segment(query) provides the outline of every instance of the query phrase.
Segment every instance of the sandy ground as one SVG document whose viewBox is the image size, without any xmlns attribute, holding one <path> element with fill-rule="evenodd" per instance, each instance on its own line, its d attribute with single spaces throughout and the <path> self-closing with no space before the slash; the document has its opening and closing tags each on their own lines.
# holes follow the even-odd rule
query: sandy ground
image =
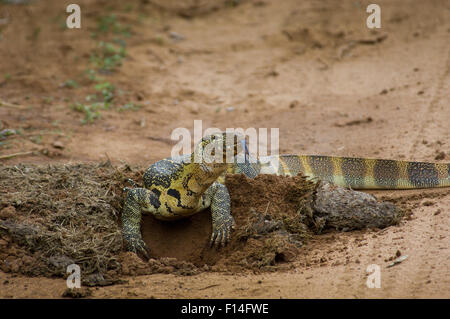
<svg viewBox="0 0 450 319">
<path fill-rule="evenodd" d="M 64 30 L 65 9 L 55 0 L 24 5 L 0 5 L 0 46 L 0 129 L 21 130 L 22 134 L 7 137 L 0 146 L 0 156 L 18 153 L 25 154 L 1 160 L 0 164 L 63 162 L 94 162 L 110 158 L 112 162 L 146 165 L 169 155 L 173 144 L 169 137 L 174 128 L 185 127 L 193 131 L 193 120 L 203 120 L 203 127 L 280 128 L 280 153 L 318 154 L 449 162 L 450 81 L 450 5 L 444 1 L 377 1 L 382 10 L 382 28 L 374 32 L 365 27 L 367 3 L 360 1 L 244 1 L 235 6 L 218 1 L 216 11 L 205 5 L 193 10 L 189 1 L 180 6 L 169 0 L 162 8 L 161 1 L 130 1 L 131 8 L 117 1 L 79 1 L 83 11 L 83 27 L 79 30 Z M 190 277 L 160 274 L 130 278 L 127 284 L 93 289 L 93 297 L 220 298 L 397 298 L 450 298 L 449 189 L 436 190 L 392 191 L 373 192 L 382 198 L 406 202 L 412 213 L 411 218 L 385 230 L 326 234 L 315 238 L 304 248 L 290 270 L 272 273 L 204 273 Z M 90 54 L 98 41 L 91 36 L 96 27 L 96 17 L 113 12 L 133 29 L 127 41 L 127 54 L 121 67 L 104 77 L 122 91 L 115 99 L 122 103 L 134 102 L 142 106 L 136 111 L 101 110 L 102 117 L 89 125 L 81 124 L 82 115 L 69 106 L 92 92 L 92 86 L 80 75 L 89 66 Z M 0 272 L 0 298 L 58 298 L 66 288 L 64 279 L 30 278 Z M 371 263 L 381 266 L 381 288 L 366 287 L 367 268 Z M 399 250 L 408 260 L 390 268 L 386 267 Z M 60 85 L 70 79 L 78 80 L 80 86 L 71 89 Z"/>
</svg>

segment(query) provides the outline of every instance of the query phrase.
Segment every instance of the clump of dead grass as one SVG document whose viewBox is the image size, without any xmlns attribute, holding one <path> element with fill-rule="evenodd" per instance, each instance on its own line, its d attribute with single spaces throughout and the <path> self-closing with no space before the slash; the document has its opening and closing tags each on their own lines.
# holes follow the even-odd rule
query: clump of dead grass
<svg viewBox="0 0 450 319">
<path fill-rule="evenodd" d="M 65 273 L 67 265 L 75 263 L 81 267 L 83 274 L 100 273 L 120 270 L 118 255 L 122 249 L 122 238 L 118 222 L 118 218 L 122 203 L 121 186 L 126 174 L 132 172 L 128 165 L 116 168 L 108 162 L 99 164 L 51 165 L 42 166 L 26 165 L 18 165 L 11 167 L 0 167 L 0 213 L 0 233 L 11 249 L 0 252 L 5 259 L 4 268 L 13 267 L 23 273 L 35 275 L 61 275 Z M 30 256 L 33 260 L 29 261 Z"/>
</svg>

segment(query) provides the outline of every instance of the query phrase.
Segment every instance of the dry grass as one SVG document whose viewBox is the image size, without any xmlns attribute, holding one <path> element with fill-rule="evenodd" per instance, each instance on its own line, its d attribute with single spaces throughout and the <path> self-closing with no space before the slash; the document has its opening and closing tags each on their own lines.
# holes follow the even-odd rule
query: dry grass
<svg viewBox="0 0 450 319">
<path fill-rule="evenodd" d="M 33 267 L 26 267 L 23 262 L 17 261 L 22 273 L 51 275 L 60 275 L 68 264 L 75 263 L 81 267 L 84 274 L 103 273 L 121 268 L 117 256 L 122 248 L 122 239 L 118 221 L 122 201 L 120 188 L 125 178 L 124 174 L 131 171 L 128 166 L 116 168 L 107 162 L 98 164 L 30 166 L 18 165 L 11 167 L 0 167 L 0 229 L 0 234 L 21 247 L 16 255 L 20 259 L 27 255 L 35 259 L 32 263 Z"/>
</svg>

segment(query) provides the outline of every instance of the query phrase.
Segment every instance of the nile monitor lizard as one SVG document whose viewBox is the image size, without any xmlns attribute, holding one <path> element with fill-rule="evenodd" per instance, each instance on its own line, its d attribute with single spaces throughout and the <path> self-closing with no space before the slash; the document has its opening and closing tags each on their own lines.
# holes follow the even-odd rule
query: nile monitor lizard
<svg viewBox="0 0 450 319">
<path fill-rule="evenodd" d="M 190 216 L 210 207 L 212 215 L 212 228 L 211 245 L 221 246 L 228 242 L 234 222 L 230 209 L 230 197 L 224 182 L 226 173 L 243 173 L 251 178 L 261 174 L 273 174 L 285 176 L 294 176 L 301 173 L 310 178 L 328 181 L 337 185 L 359 189 L 397 189 L 443 187 L 450 186 L 450 164 L 442 164 L 374 159 L 305 155 L 284 155 L 264 157 L 252 164 L 249 160 L 226 164 L 226 150 L 231 150 L 233 155 L 242 156 L 239 135 L 224 133 L 204 137 L 192 153 L 175 158 L 167 158 L 153 164 L 145 172 L 143 178 L 144 188 L 138 187 L 132 180 L 128 181 L 136 188 L 123 188 L 127 193 L 122 216 L 123 235 L 127 250 L 142 254 L 148 258 L 147 249 L 140 232 L 141 212 L 153 214 L 157 219 L 172 220 Z M 208 145 L 217 148 L 222 161 L 201 161 L 196 164 L 195 156 L 202 156 Z M 233 139 L 232 144 L 226 144 L 227 137 Z"/>
</svg>

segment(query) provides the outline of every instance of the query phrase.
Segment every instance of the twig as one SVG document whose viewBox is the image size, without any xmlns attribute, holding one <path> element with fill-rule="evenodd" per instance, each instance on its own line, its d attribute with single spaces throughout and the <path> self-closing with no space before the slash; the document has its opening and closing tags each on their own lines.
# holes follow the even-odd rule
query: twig
<svg viewBox="0 0 450 319">
<path fill-rule="evenodd" d="M 404 256 L 399 257 L 392 262 L 392 263 L 387 266 L 387 268 L 393 267 L 394 266 L 402 262 L 408 258 L 408 255 L 404 255 Z"/>
<path fill-rule="evenodd" d="M 21 170 L 16 166 L 18 165 L 14 166 L 14 168 L 18 170 L 24 177 L 26 175 L 21 171 L 23 170 Z"/>
<path fill-rule="evenodd" d="M 205 286 L 207 287 L 200 288 L 197 290 L 204 290 L 214 287 L 219 286 L 219 284 L 212 284 L 214 285 Z"/>
<path fill-rule="evenodd" d="M 105 197 L 106 197 L 110 190 L 112 185 L 110 185 L 104 196 Z"/>
<path fill-rule="evenodd" d="M 267 205 L 266 209 L 264 213 L 264 215 L 266 215 L 269 208 L 271 202 L 269 201 Z"/>
<path fill-rule="evenodd" d="M 22 152 L 11 154 L 6 155 L 2 155 L 0 156 L 0 160 L 5 159 L 7 159 L 19 156 L 23 156 L 33 154 L 36 152 L 34 151 L 30 151 L 26 152 Z"/>
<path fill-rule="evenodd" d="M 105 153 L 105 157 L 106 155 L 107 161 L 108 161 L 111 166 L 112 164 L 111 160 L 108 154 L 107 153 L 106 151 Z"/>
<path fill-rule="evenodd" d="M 7 139 L 26 138 L 37 136 L 49 135 L 53 135 L 67 137 L 65 134 L 56 132 L 41 132 L 43 133 L 38 133 L 22 134 L 18 134 L 8 135 L 3 138 Z"/>
<path fill-rule="evenodd" d="M 148 136 L 147 138 L 151 140 L 160 142 L 165 143 L 171 145 L 175 144 L 175 141 L 167 138 L 159 137 Z"/>
<path fill-rule="evenodd" d="M 25 107 L 21 105 L 18 105 L 14 104 L 1 100 L 0 101 L 0 106 L 10 107 L 11 108 L 15 108 L 24 109 Z"/>
</svg>

